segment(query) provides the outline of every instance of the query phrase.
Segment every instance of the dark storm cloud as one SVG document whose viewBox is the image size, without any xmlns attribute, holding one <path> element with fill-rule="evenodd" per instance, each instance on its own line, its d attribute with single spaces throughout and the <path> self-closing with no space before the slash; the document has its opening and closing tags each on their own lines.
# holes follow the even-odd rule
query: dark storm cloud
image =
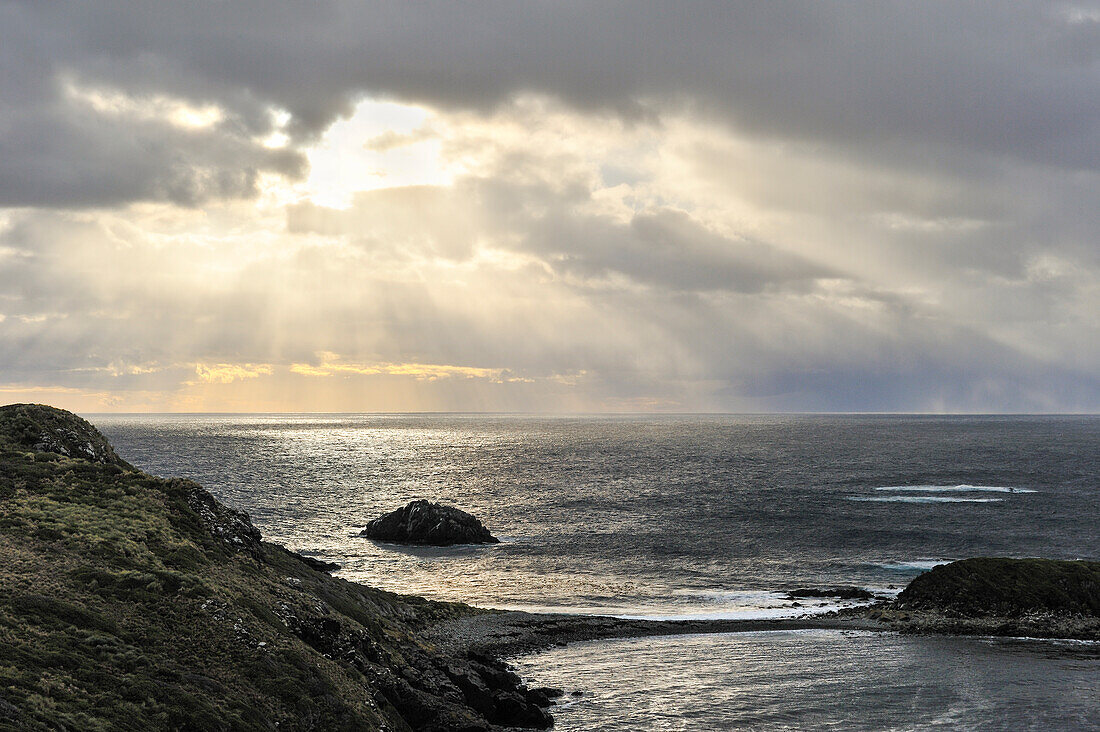
<svg viewBox="0 0 1100 732">
<path fill-rule="evenodd" d="M 607 109 L 629 115 L 657 114 L 669 104 L 689 104 L 759 136 L 821 141 L 871 157 L 917 166 L 975 155 L 1094 171 L 1100 163 L 1100 25 L 1094 4 L 1008 3 L 692 3 L 689 9 L 677 4 L 641 2 L 298 3 L 242 0 L 230 3 L 6 2 L 0 11 L 0 153 L 4 160 L 0 204 L 87 205 L 146 198 L 193 202 L 208 197 L 249 195 L 257 170 L 297 171 L 298 160 L 260 148 L 257 141 L 272 131 L 271 107 L 290 111 L 289 132 L 300 142 L 317 135 L 365 93 L 467 109 L 486 109 L 520 92 L 546 93 L 582 109 Z M 224 109 L 228 118 L 210 129 L 199 147 L 183 131 L 121 123 L 109 129 L 64 97 L 59 80 L 67 76 L 83 84 L 114 87 L 137 98 L 163 94 Z"/>
</svg>

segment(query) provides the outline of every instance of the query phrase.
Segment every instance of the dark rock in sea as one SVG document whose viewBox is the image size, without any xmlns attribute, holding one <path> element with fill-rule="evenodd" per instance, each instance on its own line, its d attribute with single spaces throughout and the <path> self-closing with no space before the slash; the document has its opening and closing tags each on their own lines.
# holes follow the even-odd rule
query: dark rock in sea
<svg viewBox="0 0 1100 732">
<path fill-rule="evenodd" d="M 337 563 L 324 561 L 295 552 L 293 552 L 294 556 L 311 568 L 320 572 L 329 573 L 341 569 L 341 565 Z"/>
<path fill-rule="evenodd" d="M 545 729 L 553 725 L 553 720 L 542 708 L 550 706 L 550 701 L 542 691 L 523 688 L 519 677 L 498 659 L 474 653 L 464 665 L 451 664 L 445 670 L 446 674 L 462 693 L 467 703 L 491 723 L 507 727 L 519 727 Z"/>
<path fill-rule="evenodd" d="M 799 598 L 830 598 L 864 600 L 874 599 L 874 594 L 862 588 L 851 586 L 837 586 L 826 588 L 800 588 L 788 592 L 788 599 Z"/>
<path fill-rule="evenodd" d="M 528 701 L 542 708 L 550 707 L 554 704 L 553 699 L 560 697 L 564 693 L 560 690 L 544 687 L 529 689 L 526 695 Z"/>
<path fill-rule="evenodd" d="M 522 695 L 516 692 L 503 692 L 496 696 L 497 713 L 489 720 L 503 726 L 545 729 L 549 728 L 554 724 L 551 716 L 537 704 L 530 701 Z"/>
<path fill-rule="evenodd" d="M 413 545 L 446 546 L 458 544 L 500 543 L 477 518 L 470 514 L 453 507 L 430 502 L 426 500 L 415 500 L 403 507 L 372 521 L 360 532 L 360 536 L 383 541 Z"/>
</svg>

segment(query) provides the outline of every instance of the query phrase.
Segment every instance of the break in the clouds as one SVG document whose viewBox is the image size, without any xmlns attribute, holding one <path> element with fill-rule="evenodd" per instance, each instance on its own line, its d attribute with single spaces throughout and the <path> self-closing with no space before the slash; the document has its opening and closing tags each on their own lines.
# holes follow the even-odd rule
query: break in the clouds
<svg viewBox="0 0 1100 732">
<path fill-rule="evenodd" d="M 87 410 L 747 410 L 1096 411 L 1100 406 L 1100 5 L 1088 3 L 350 3 L 0 2 L 0 399 L 45 401 Z"/>
</svg>

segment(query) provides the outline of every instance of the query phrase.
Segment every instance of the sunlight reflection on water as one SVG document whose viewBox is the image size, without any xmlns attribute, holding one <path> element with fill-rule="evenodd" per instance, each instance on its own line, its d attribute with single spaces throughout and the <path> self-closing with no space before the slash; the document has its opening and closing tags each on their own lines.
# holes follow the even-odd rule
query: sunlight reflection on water
<svg viewBox="0 0 1100 732">
<path fill-rule="evenodd" d="M 1095 711 L 1100 708 L 1100 645 L 1026 642 L 973 638 L 924 638 L 852 631 L 780 631 L 770 632 L 619 640 L 582 643 L 519 659 L 514 665 L 532 684 L 560 687 L 568 693 L 553 710 L 556 730 L 604 730 L 608 732 L 646 730 L 809 729 L 1096 729 Z"/>
</svg>

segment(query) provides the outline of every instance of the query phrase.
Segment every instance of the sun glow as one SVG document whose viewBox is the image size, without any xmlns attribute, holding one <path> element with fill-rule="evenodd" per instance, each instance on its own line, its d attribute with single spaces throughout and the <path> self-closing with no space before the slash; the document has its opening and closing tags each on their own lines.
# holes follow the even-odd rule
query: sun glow
<svg viewBox="0 0 1100 732">
<path fill-rule="evenodd" d="M 450 378 L 485 378 L 501 381 L 506 370 L 499 368 L 488 368 L 442 364 L 406 363 L 354 363 L 341 361 L 337 355 L 332 353 L 319 354 L 321 363 L 315 365 L 300 363 L 292 364 L 289 370 L 293 373 L 305 376 L 322 377 L 337 375 L 383 375 L 412 377 L 417 380 L 433 381 Z"/>
<path fill-rule="evenodd" d="M 415 185 L 446 185 L 452 181 L 455 171 L 442 160 L 440 139 L 431 126 L 432 112 L 422 107 L 366 98 L 358 104 L 350 117 L 338 121 L 328 129 L 319 143 L 306 150 L 310 166 L 310 176 L 296 188 L 305 197 L 318 204 L 334 208 L 347 208 L 355 193 L 385 188 Z"/>
</svg>

